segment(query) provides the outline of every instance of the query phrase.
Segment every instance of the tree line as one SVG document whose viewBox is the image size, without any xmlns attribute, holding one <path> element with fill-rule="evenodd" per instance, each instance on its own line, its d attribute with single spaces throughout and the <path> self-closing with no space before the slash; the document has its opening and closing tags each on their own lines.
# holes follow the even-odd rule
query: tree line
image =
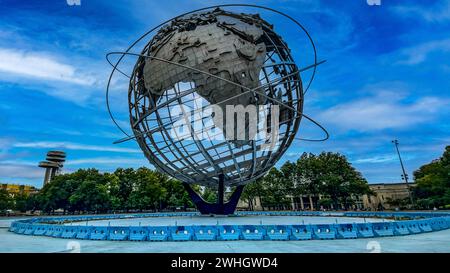
<svg viewBox="0 0 450 273">
<path fill-rule="evenodd" d="M 89 212 L 94 213 L 137 211 L 154 211 L 158 210 L 193 209 L 193 205 L 181 182 L 159 172 L 144 167 L 137 169 L 127 169 L 119 168 L 111 173 L 102 173 L 95 169 L 80 169 L 74 173 L 58 175 L 36 194 L 28 196 L 19 194 L 13 197 L 0 188 L 0 213 L 8 209 L 25 212 L 39 210 L 49 214 L 59 209 L 69 213 Z M 248 209 L 254 209 L 257 199 L 261 201 L 262 208 L 267 210 L 292 209 L 292 199 L 297 200 L 302 196 L 307 196 L 306 201 L 315 209 L 325 208 L 336 209 L 352 209 L 359 196 L 372 193 L 366 180 L 348 161 L 344 155 L 338 153 L 324 152 L 318 155 L 304 152 L 297 161 L 284 163 L 280 168 L 273 168 L 263 177 L 247 185 L 241 197 L 248 205 Z M 414 172 L 415 185 L 413 189 L 413 197 L 415 201 L 415 208 L 421 209 L 440 208 L 448 208 L 450 201 L 450 146 L 447 146 L 442 157 L 423 166 Z M 201 193 L 206 201 L 213 202 L 217 201 L 217 189 L 194 186 L 195 190 Z"/>
<path fill-rule="evenodd" d="M 51 182 L 47 184 L 36 194 L 28 196 L 18 195 L 3 203 L 3 209 L 10 208 L 19 211 L 34 211 L 39 210 L 49 214 L 58 210 L 70 213 L 77 213 L 81 212 L 100 213 L 119 211 L 148 211 L 182 209 L 195 208 L 181 182 L 156 171 L 143 167 L 138 169 L 127 169 L 119 168 L 111 173 L 102 173 L 95 169 L 83 169 L 67 174 L 57 175 Z M 296 162 L 287 162 L 279 169 L 273 168 L 262 178 L 246 186 L 241 198 L 249 204 L 249 209 L 253 209 L 256 197 L 260 198 L 264 209 L 291 209 L 291 198 L 306 194 L 310 195 L 315 204 L 329 206 L 334 205 L 334 208 L 349 207 L 354 203 L 353 196 L 364 194 L 369 192 L 367 181 L 351 165 L 343 155 L 336 153 L 322 153 L 318 155 L 304 153 Z M 202 197 L 209 202 L 217 202 L 217 189 L 213 188 L 196 186 L 195 190 L 201 193 Z M 6 200 L 7 193 L 0 193 L 0 199 Z M 323 197 L 319 202 L 319 195 Z M 232 193 L 232 188 L 227 194 Z"/>
<path fill-rule="evenodd" d="M 36 194 L 28 196 L 19 195 L 4 203 L 3 209 L 8 206 L 20 211 L 33 211 L 40 210 L 46 213 L 50 213 L 60 210 L 69 213 L 77 213 L 81 212 L 98 213 L 125 211 L 139 211 L 172 210 L 178 208 L 194 208 L 181 182 L 156 171 L 143 167 L 136 170 L 131 168 L 125 169 L 119 168 L 112 173 L 102 173 L 95 169 L 80 169 L 72 173 L 57 175 L 51 182 L 47 184 Z"/>
<path fill-rule="evenodd" d="M 372 193 L 365 178 L 350 164 L 344 155 L 338 153 L 324 152 L 318 155 L 310 153 L 303 153 L 296 162 L 286 162 L 279 169 L 273 168 L 269 171 L 267 175 L 253 183 L 246 186 L 242 197 L 248 202 L 250 209 L 255 203 L 258 197 L 263 208 L 272 209 L 291 209 L 292 198 L 297 199 L 303 196 L 308 196 L 307 203 L 314 209 L 326 208 L 341 209 L 350 209 L 355 204 L 358 196 Z"/>
<path fill-rule="evenodd" d="M 428 164 L 423 165 L 413 173 L 416 185 L 413 189 L 413 198 L 416 208 L 423 209 L 430 209 L 435 208 L 450 209 L 450 146 L 446 146 L 445 150 L 442 156 Z"/>
</svg>

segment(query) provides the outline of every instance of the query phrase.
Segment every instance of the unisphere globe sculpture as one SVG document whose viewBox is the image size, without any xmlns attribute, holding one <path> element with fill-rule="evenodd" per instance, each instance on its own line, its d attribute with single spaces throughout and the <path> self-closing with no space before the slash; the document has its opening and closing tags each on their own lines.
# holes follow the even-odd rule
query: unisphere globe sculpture
<svg viewBox="0 0 450 273">
<path fill-rule="evenodd" d="M 244 185 L 264 175 L 280 158 L 294 139 L 302 118 L 303 94 L 300 72 L 285 41 L 275 31 L 273 26 L 255 14 L 235 13 L 216 8 L 177 17 L 161 28 L 146 45 L 139 56 L 131 75 L 128 95 L 131 126 L 136 140 L 150 162 L 160 171 L 182 181 L 194 202 L 202 213 L 228 214 L 233 213 Z M 218 187 L 218 204 L 207 203 L 191 189 L 192 184 Z M 226 204 L 223 199 L 225 187 L 236 188 Z"/>
</svg>

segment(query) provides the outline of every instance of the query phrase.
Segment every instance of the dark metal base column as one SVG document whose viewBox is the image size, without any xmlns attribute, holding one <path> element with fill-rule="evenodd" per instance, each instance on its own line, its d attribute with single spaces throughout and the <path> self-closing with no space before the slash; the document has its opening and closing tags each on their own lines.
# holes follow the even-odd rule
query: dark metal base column
<svg viewBox="0 0 450 273">
<path fill-rule="evenodd" d="M 191 199 L 194 203 L 201 214 L 209 214 L 226 215 L 233 214 L 235 210 L 244 187 L 244 185 L 237 186 L 235 190 L 231 196 L 228 202 L 224 203 L 224 190 L 223 177 L 219 177 L 218 201 L 216 204 L 207 202 L 193 190 L 189 184 L 183 182 L 183 184 Z"/>
</svg>

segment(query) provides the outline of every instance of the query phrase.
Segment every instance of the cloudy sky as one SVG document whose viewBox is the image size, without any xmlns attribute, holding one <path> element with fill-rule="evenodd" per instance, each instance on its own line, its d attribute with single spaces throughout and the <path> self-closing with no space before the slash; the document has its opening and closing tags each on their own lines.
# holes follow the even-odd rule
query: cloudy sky
<svg viewBox="0 0 450 273">
<path fill-rule="evenodd" d="M 410 174 L 421 165 L 439 157 L 450 142 L 450 0 L 408 1 L 381 0 L 381 6 L 369 6 L 365 0 L 343 1 L 290 0 L 278 1 L 245 1 L 276 8 L 300 21 L 308 30 L 316 43 L 319 59 L 328 61 L 319 67 L 317 77 L 306 97 L 305 112 L 326 127 L 332 136 L 326 143 L 294 142 L 280 163 L 295 159 L 303 152 L 335 151 L 345 154 L 356 168 L 361 171 L 370 183 L 383 182 L 399 182 L 401 170 L 391 139 L 398 139 L 407 170 Z M 81 0 L 81 6 L 69 6 L 66 0 L 36 1 L 0 0 L 0 183 L 32 184 L 41 188 L 43 171 L 36 166 L 49 149 L 64 149 L 68 155 L 65 171 L 69 172 L 79 168 L 94 167 L 104 171 L 111 171 L 118 167 L 150 166 L 133 140 L 116 146 L 112 142 L 123 137 L 110 121 L 105 105 L 105 87 L 111 69 L 105 59 L 106 52 L 123 50 L 140 35 L 161 22 L 188 10 L 229 1 L 181 0 L 149 1 L 119 1 Z M 275 29 L 288 43 L 299 66 L 311 65 L 311 48 L 302 34 L 285 19 L 273 14 L 259 11 L 264 18 L 275 24 Z M 126 77 L 113 78 L 112 105 L 120 124 L 127 128 L 127 102 Z M 297 137 L 308 138 L 321 137 L 321 131 L 303 120 Z M 255 9 L 232 9 L 257 13 Z M 134 60 L 130 58 L 125 64 L 132 64 Z M 302 76 L 307 79 L 310 74 L 306 73 Z"/>
</svg>

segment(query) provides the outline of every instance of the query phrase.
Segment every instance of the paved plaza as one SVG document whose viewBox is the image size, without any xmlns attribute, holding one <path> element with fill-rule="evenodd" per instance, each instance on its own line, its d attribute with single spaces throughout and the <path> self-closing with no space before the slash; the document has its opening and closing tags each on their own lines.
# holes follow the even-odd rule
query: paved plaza
<svg viewBox="0 0 450 273">
<path fill-rule="evenodd" d="M 277 253 L 366 253 L 371 252 L 394 253 L 450 253 L 450 229 L 441 231 L 413 235 L 364 239 L 317 240 L 307 241 L 215 241 L 203 242 L 199 241 L 177 242 L 140 242 L 122 241 L 124 242 L 80 240 L 53 238 L 38 236 L 31 236 L 15 234 L 7 231 L 12 219 L 0 219 L 0 252 L 42 252 L 46 253 L 61 252 L 105 253 L 122 252 L 136 252 L 153 253 L 190 252 L 217 253 L 221 252 L 232 253 L 249 253 L 254 252 Z M 87 224 L 104 225 L 137 225 L 140 221 L 141 225 L 174 225 L 176 220 L 178 225 L 201 224 L 214 224 L 218 221 L 222 224 L 232 222 L 238 224 L 258 224 L 260 220 L 264 224 L 273 224 L 282 221 L 286 223 L 336 223 L 365 221 L 361 218 L 325 217 L 285 217 L 269 216 L 267 217 L 227 217 L 223 218 L 203 217 L 181 217 L 176 219 L 171 217 L 151 218 L 140 218 L 124 220 L 120 219 L 108 221 L 92 221 Z M 367 222 L 382 221 L 381 219 L 368 219 Z"/>
</svg>

